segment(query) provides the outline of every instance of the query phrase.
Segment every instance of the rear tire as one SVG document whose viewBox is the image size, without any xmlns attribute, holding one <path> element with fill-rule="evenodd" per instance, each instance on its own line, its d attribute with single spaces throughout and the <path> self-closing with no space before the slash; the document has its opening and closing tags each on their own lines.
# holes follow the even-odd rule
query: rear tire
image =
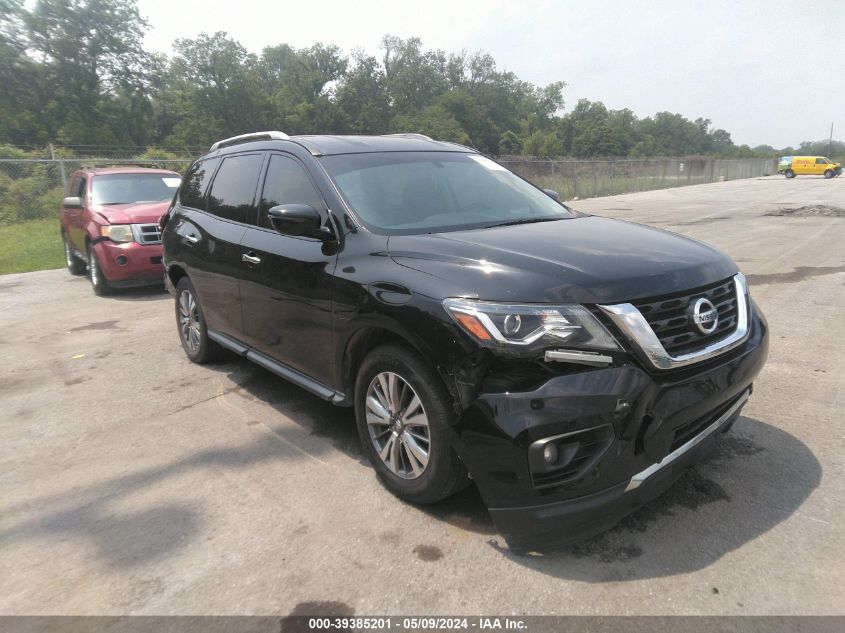
<svg viewBox="0 0 845 633">
<path fill-rule="evenodd" d="M 110 294 L 112 290 L 108 280 L 102 270 L 91 245 L 89 244 L 87 252 L 88 260 L 88 266 L 89 278 L 91 282 L 94 293 L 98 296 L 105 296 Z"/>
<path fill-rule="evenodd" d="M 792 169 L 788 169 L 784 171 L 784 176 L 788 179 L 794 178 L 795 177 L 795 173 Z"/>
<path fill-rule="evenodd" d="M 175 315 L 180 341 L 188 359 L 197 364 L 205 364 L 218 360 L 222 353 L 222 348 L 208 337 L 207 328 L 202 309 L 195 291 L 188 277 L 186 276 L 180 279 L 176 286 Z"/>
<path fill-rule="evenodd" d="M 355 407 L 356 421 L 363 448 L 384 486 L 398 496 L 409 501 L 422 504 L 434 503 L 454 494 L 469 483 L 467 471 L 453 449 L 455 413 L 452 407 L 452 399 L 435 370 L 414 352 L 400 345 L 386 344 L 372 351 L 364 360 L 358 372 L 355 387 Z"/>
<path fill-rule="evenodd" d="M 77 257 L 70 245 L 66 234 L 62 231 L 62 238 L 65 251 L 67 270 L 73 275 L 78 276 L 84 274 L 86 271 L 86 266 L 84 261 Z"/>
<path fill-rule="evenodd" d="M 829 169 L 825 171 L 824 174 L 825 179 L 829 179 L 834 177 L 834 171 L 830 169 Z"/>
</svg>

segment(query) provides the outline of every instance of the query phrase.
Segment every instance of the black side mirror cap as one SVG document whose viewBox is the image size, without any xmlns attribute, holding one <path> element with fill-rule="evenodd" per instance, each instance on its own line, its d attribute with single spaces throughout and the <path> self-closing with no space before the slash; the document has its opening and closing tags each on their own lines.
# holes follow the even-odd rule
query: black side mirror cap
<svg viewBox="0 0 845 633">
<path fill-rule="evenodd" d="M 322 218 L 318 210 L 308 204 L 285 204 L 270 208 L 267 213 L 271 224 L 276 231 L 282 234 L 294 236 L 305 236 L 325 240 L 329 237 L 329 232 L 322 229 Z"/>
<path fill-rule="evenodd" d="M 558 192 L 554 190 L 550 189 L 543 189 L 543 192 L 553 199 L 558 202 L 560 202 L 560 198 Z"/>
</svg>

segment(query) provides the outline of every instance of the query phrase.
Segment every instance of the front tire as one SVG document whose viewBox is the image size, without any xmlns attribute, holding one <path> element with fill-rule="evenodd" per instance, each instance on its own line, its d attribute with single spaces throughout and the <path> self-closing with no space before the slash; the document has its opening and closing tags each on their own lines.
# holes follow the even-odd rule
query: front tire
<svg viewBox="0 0 845 633">
<path fill-rule="evenodd" d="M 203 312 L 195 291 L 188 277 L 182 277 L 176 286 L 175 315 L 180 341 L 188 359 L 197 364 L 204 364 L 212 362 L 218 359 L 222 351 L 219 345 L 209 338 Z"/>
<path fill-rule="evenodd" d="M 792 169 L 788 169 L 784 171 L 784 176 L 788 179 L 794 178 L 795 177 L 795 173 Z"/>
<path fill-rule="evenodd" d="M 824 177 L 825 179 L 829 179 L 834 177 L 834 171 L 830 169 L 829 169 L 824 172 Z"/>
<path fill-rule="evenodd" d="M 89 277 L 94 293 L 98 296 L 105 296 L 111 293 L 112 289 L 107 278 L 101 268 L 91 245 L 89 244 L 87 252 Z"/>
<path fill-rule="evenodd" d="M 437 373 L 415 353 L 402 346 L 390 344 L 374 349 L 365 359 L 358 372 L 355 387 L 355 407 L 356 421 L 363 448 L 383 484 L 396 495 L 409 501 L 422 504 L 437 502 L 455 493 L 469 483 L 467 472 L 453 448 L 455 415 L 451 398 Z"/>
<path fill-rule="evenodd" d="M 73 275 L 78 276 L 84 274 L 86 270 L 86 266 L 84 261 L 77 257 L 70 245 L 66 234 L 62 231 L 62 239 L 65 252 L 67 269 Z"/>
</svg>

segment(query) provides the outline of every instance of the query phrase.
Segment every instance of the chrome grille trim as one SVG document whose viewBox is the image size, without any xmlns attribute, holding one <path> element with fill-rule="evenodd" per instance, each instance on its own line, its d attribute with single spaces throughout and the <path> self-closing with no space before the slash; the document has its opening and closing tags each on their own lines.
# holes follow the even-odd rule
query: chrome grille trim
<svg viewBox="0 0 845 633">
<path fill-rule="evenodd" d="M 739 273 L 732 278 L 735 284 L 737 321 L 736 327 L 729 335 L 698 350 L 689 353 L 673 356 L 665 349 L 646 319 L 635 306 L 630 303 L 598 306 L 626 336 L 643 357 L 657 369 L 666 370 L 679 368 L 707 360 L 735 348 L 747 339 L 749 332 L 749 309 L 747 283 L 744 275 Z"/>
<path fill-rule="evenodd" d="M 137 243 L 142 244 L 161 244 L 161 231 L 158 224 L 149 223 L 147 224 L 133 224 L 131 225 L 134 238 Z"/>
</svg>

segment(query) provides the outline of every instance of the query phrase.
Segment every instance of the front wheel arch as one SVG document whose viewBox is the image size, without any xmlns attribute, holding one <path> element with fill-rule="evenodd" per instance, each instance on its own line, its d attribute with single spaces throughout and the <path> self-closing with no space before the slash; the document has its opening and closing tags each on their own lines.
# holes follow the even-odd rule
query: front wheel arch
<svg viewBox="0 0 845 633">
<path fill-rule="evenodd" d="M 384 344 L 394 344 L 402 346 L 417 355 L 432 367 L 440 377 L 441 381 L 453 398 L 458 410 L 460 399 L 453 381 L 444 373 L 443 369 L 438 363 L 436 354 L 422 339 L 398 323 L 386 317 L 361 323 L 345 336 L 339 336 L 336 355 L 338 366 L 336 370 L 341 382 L 341 389 L 346 395 L 342 405 L 351 407 L 356 386 L 356 380 L 361 364 L 371 351 Z"/>
</svg>

